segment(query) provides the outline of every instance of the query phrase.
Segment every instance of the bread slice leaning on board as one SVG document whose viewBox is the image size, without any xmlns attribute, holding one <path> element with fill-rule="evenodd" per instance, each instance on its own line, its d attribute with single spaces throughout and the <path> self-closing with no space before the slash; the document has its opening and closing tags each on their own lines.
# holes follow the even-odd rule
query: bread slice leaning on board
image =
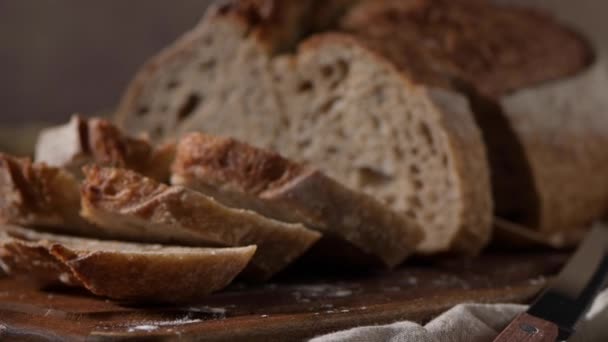
<svg viewBox="0 0 608 342">
<path fill-rule="evenodd" d="M 252 245 L 257 245 L 258 249 L 245 276 L 255 280 L 265 280 L 282 270 L 301 256 L 321 237 L 320 233 L 310 230 L 299 224 L 291 224 L 269 219 L 251 211 L 226 207 L 213 199 L 198 192 L 179 186 L 168 186 L 129 170 L 92 166 L 85 169 L 85 179 L 82 186 L 82 216 L 97 225 L 103 233 L 116 239 L 140 242 L 172 244 L 195 246 L 210 246 L 233 247 Z"/>
<path fill-rule="evenodd" d="M 119 300 L 171 303 L 189 302 L 201 299 L 210 293 L 224 288 L 244 269 L 255 253 L 255 245 L 236 248 L 191 248 L 94 240 L 40 233 L 14 226 L 0 226 L 0 266 L 7 274 L 24 277 L 35 282 L 42 287 L 60 285 L 85 288 L 93 294 Z"/>
<path fill-rule="evenodd" d="M 426 254 L 452 250 L 475 253 L 489 241 L 493 214 L 552 236 L 584 228 L 608 209 L 608 179 L 604 176 L 608 155 L 599 151 L 608 141 L 607 104 L 600 92 L 608 84 L 600 62 L 583 39 L 544 14 L 518 7 L 498 6 L 482 0 L 362 0 L 358 1 L 284 0 L 234 0 L 211 8 L 197 27 L 146 64 L 131 83 L 118 109 L 117 120 L 124 129 L 133 133 L 145 130 L 158 140 L 197 130 L 212 134 L 232 136 L 258 147 L 273 149 L 294 160 L 308 162 L 353 189 L 368 193 L 418 222 L 427 235 L 419 249 Z"/>
<path fill-rule="evenodd" d="M 186 186 L 208 195 L 219 201 L 232 207 L 249 209 L 278 220 L 289 222 L 299 222 L 322 233 L 324 239 L 313 252 L 318 259 L 327 256 L 323 262 L 335 261 L 342 267 L 365 265 L 382 265 L 391 268 L 400 264 L 412 253 L 423 237 L 422 231 L 414 221 L 391 210 L 378 201 L 367 195 L 347 188 L 329 178 L 315 168 L 290 161 L 272 152 L 255 148 L 234 139 L 207 135 L 199 133 L 191 133 L 179 141 L 171 179 L 172 184 Z"/>
</svg>

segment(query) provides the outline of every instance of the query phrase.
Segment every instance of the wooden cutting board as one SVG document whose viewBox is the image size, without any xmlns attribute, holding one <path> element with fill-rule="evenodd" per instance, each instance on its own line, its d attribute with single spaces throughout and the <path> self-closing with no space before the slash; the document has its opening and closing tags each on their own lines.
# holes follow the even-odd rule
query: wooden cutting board
<svg viewBox="0 0 608 342">
<path fill-rule="evenodd" d="M 263 341 L 297 341 L 332 331 L 363 325 L 389 323 L 401 320 L 411 320 L 423 323 L 456 304 L 466 302 L 528 302 L 560 268 L 567 258 L 566 254 L 546 252 L 530 254 L 495 254 L 472 260 L 448 258 L 411 262 L 396 271 L 372 274 L 349 275 L 345 274 L 308 275 L 301 269 L 268 284 L 256 285 L 237 284 L 199 304 L 179 307 L 136 306 L 109 301 L 71 290 L 36 290 L 21 281 L 6 278 L 0 279 L 0 340 L 146 340 Z"/>
</svg>

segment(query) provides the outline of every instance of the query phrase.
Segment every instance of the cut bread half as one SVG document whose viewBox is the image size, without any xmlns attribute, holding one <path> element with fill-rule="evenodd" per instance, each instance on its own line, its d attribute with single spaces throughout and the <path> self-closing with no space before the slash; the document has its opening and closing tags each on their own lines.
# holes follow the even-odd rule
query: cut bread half
<svg viewBox="0 0 608 342">
<path fill-rule="evenodd" d="M 146 138 L 135 138 L 124 135 L 118 128 L 107 120 L 96 118 L 86 119 L 76 115 L 66 125 L 44 129 L 40 134 L 37 142 L 35 160 L 51 166 L 64 168 L 71 172 L 78 177 L 82 177 L 82 167 L 87 164 L 95 164 L 133 169 L 159 181 L 168 181 L 169 175 L 169 168 L 174 156 L 174 144 L 169 142 L 154 148 Z"/>
<path fill-rule="evenodd" d="M 145 65 L 128 88 L 119 107 L 116 120 L 129 132 L 147 131 L 160 140 L 192 131 L 231 136 L 258 147 L 272 149 L 293 160 L 307 162 L 350 188 L 369 194 L 417 221 L 427 234 L 419 250 L 428 253 L 458 250 L 474 254 L 484 246 L 490 235 L 492 214 L 541 231 L 563 232 L 583 228 L 605 208 L 608 191 L 601 171 L 606 159 L 587 148 L 566 148 L 555 139 L 581 141 L 573 145 L 603 146 L 608 132 L 603 104 L 594 112 L 580 114 L 574 103 L 547 96 L 544 83 L 554 82 L 553 89 L 567 83 L 586 84 L 585 88 L 604 88 L 583 75 L 594 59 L 592 48 L 580 36 L 544 14 L 524 8 L 495 5 L 487 1 L 420 0 L 298 1 L 257 1 L 237 0 L 212 8 L 197 27 Z M 339 9 L 325 17 L 324 3 Z M 564 154 L 568 165 L 549 156 Z M 592 103 L 606 102 L 605 97 L 593 96 Z M 575 210 L 564 209 L 573 203 L 582 203 Z M 542 93 L 538 101 L 530 94 L 538 90 Z M 568 124 L 553 125 L 556 116 Z M 559 195 L 564 182 L 568 182 L 565 195 Z M 572 87 L 563 85 L 573 93 L 581 94 Z M 543 110 L 549 100 L 551 111 Z M 586 177 L 576 176 L 579 168 Z"/>
<path fill-rule="evenodd" d="M 43 163 L 32 163 L 28 158 L 18 158 L 0 153 L 0 223 L 13 224 L 44 229 L 49 231 L 88 236 L 92 233 L 92 225 L 80 216 L 80 184 L 72 174 L 62 169 L 48 166 Z"/>
<path fill-rule="evenodd" d="M 515 221 L 529 227 L 535 227 L 539 233 L 562 246 L 574 246 L 584 237 L 584 233 L 597 220 L 608 213 L 608 178 L 604 170 L 608 170 L 608 154 L 605 148 L 608 144 L 608 98 L 605 91 L 608 87 L 608 73 L 605 60 L 600 58 L 587 69 L 572 77 L 515 92 L 501 98 L 500 102 L 503 113 L 518 136 L 518 143 L 524 154 L 530 179 L 530 186 L 509 197 L 504 195 L 504 202 L 515 216 Z M 506 169 L 496 175 L 502 177 L 503 189 L 508 189 L 511 175 Z M 521 206 L 531 201 L 523 201 L 522 197 L 535 199 L 532 205 Z"/>
<path fill-rule="evenodd" d="M 188 302 L 200 300 L 210 293 L 225 288 L 244 269 L 255 253 L 256 246 L 233 248 L 192 248 L 93 240 L 38 233 L 14 226 L 2 226 L 0 230 L 0 265 L 7 274 L 26 277 L 35 281 L 41 286 L 65 285 L 84 288 L 93 294 L 118 300 L 172 303 Z"/>
<path fill-rule="evenodd" d="M 86 178 L 82 187 L 82 215 L 114 238 L 136 241 L 198 246 L 236 246 L 257 245 L 258 249 L 248 273 L 253 278 L 266 279 L 283 269 L 303 254 L 320 238 L 320 234 L 310 230 L 299 224 L 289 224 L 269 219 L 250 211 L 229 208 L 198 192 L 178 186 L 168 186 L 130 171 L 112 168 L 88 167 L 85 172 Z"/>
<path fill-rule="evenodd" d="M 367 256 L 367 263 L 394 267 L 401 263 L 413 252 L 424 235 L 416 223 L 394 212 L 368 195 L 350 190 L 313 168 L 290 161 L 272 152 L 256 148 L 232 139 L 192 133 L 180 140 L 172 170 L 172 184 L 185 186 L 204 193 L 229 206 L 253 210 L 265 216 L 288 222 L 299 222 L 322 233 L 324 238 L 339 239 L 352 245 Z M 350 253 L 341 257 L 339 250 L 332 252 L 337 259 L 342 259 L 341 264 L 357 264 L 360 257 L 353 261 Z"/>
</svg>

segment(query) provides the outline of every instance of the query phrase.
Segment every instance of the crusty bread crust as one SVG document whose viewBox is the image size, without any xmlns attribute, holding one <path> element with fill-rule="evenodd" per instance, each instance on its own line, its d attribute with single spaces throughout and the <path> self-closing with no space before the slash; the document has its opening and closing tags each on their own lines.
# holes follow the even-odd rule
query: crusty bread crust
<svg viewBox="0 0 608 342">
<path fill-rule="evenodd" d="M 154 148 L 146 138 L 135 138 L 124 135 L 115 125 L 106 120 L 97 118 L 86 119 L 76 115 L 71 118 L 70 122 L 64 125 L 43 130 L 39 136 L 36 148 L 36 162 L 45 163 L 51 166 L 64 168 L 78 176 L 82 176 L 82 167 L 87 164 L 94 164 L 133 169 L 159 181 L 167 181 L 169 177 L 169 168 L 174 156 L 174 145 L 171 141 Z"/>
<path fill-rule="evenodd" d="M 164 185 L 131 171 L 109 168 L 90 167 L 85 170 L 86 178 L 82 187 L 82 215 L 100 227 L 106 233 L 114 238 L 134 241 L 181 244 L 195 246 L 235 246 L 258 245 L 258 251 L 251 262 L 255 270 L 250 272 L 252 277 L 265 279 L 277 273 L 303 254 L 320 238 L 320 234 L 310 230 L 299 224 L 289 224 L 265 218 L 253 212 L 228 208 L 197 192 L 181 187 Z"/>
<path fill-rule="evenodd" d="M 6 155 L 0 155 L 0 208 L 0 223 L 16 224 L 31 227 L 41 228 L 57 232 L 87 235 L 91 233 L 92 225 L 79 216 L 80 204 L 79 183 L 71 174 L 61 169 L 48 166 L 42 163 L 33 163 L 27 158 L 20 159 Z"/>
<path fill-rule="evenodd" d="M 11 275 L 23 276 L 35 281 L 41 286 L 62 285 L 85 288 L 93 294 L 118 300 L 154 302 L 159 303 L 179 303 L 200 300 L 210 293 L 224 288 L 243 270 L 255 253 L 256 247 L 252 246 L 236 248 L 193 248 L 138 244 L 121 242 L 92 240 L 37 233 L 17 227 L 3 226 L 0 232 L 0 265 L 4 271 Z"/>
<path fill-rule="evenodd" d="M 500 6 L 484 0 L 421 0 L 413 1 L 391 0 L 364 0 L 349 10 L 336 24 L 337 30 L 349 33 L 389 60 L 411 79 L 423 84 L 450 89 L 462 83 L 470 84 L 479 94 L 494 98 L 525 87 L 575 74 L 586 67 L 593 58 L 592 50 L 581 36 L 556 22 L 551 16 L 531 8 L 512 6 Z"/>
<path fill-rule="evenodd" d="M 189 187 L 207 194 L 230 206 L 251 209 L 269 217 L 290 222 L 300 222 L 313 229 L 351 243 L 372 258 L 378 258 L 385 266 L 393 267 L 401 263 L 413 251 L 423 235 L 419 227 L 412 221 L 392 211 L 369 196 L 346 188 L 317 170 L 286 159 L 275 153 L 250 146 L 234 139 L 217 137 L 196 133 L 192 133 L 183 138 L 178 145 L 176 161 L 173 165 L 172 183 Z M 355 261 L 346 259 L 345 263 Z"/>
<path fill-rule="evenodd" d="M 608 154 L 605 149 L 608 144 L 608 100 L 605 91 L 608 86 L 608 77 L 604 60 L 598 59 L 591 67 L 575 76 L 539 86 L 523 89 L 500 99 L 504 114 L 509 120 L 523 148 L 530 167 L 533 191 L 537 194 L 539 206 L 536 213 L 523 212 L 521 216 L 529 219 L 520 223 L 539 229 L 540 234 L 574 236 L 582 237 L 581 231 L 588 229 L 594 221 L 602 217 L 608 210 L 608 178 L 603 170 L 608 170 Z M 570 245 L 577 242 L 575 238 L 561 238 L 562 245 Z"/>
</svg>

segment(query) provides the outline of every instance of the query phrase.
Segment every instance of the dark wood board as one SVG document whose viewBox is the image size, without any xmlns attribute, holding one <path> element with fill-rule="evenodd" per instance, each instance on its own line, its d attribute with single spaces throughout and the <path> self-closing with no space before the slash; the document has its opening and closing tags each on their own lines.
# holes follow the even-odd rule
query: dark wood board
<svg viewBox="0 0 608 342">
<path fill-rule="evenodd" d="M 84 293 L 65 290 L 36 290 L 21 281 L 7 278 L 0 279 L 0 340 L 147 340 L 258 341 L 298 341 L 328 332 L 364 325 L 389 323 L 401 320 L 409 320 L 424 323 L 454 305 L 465 302 L 497 303 L 502 302 L 527 302 L 536 295 L 550 277 L 555 274 L 567 259 L 567 254 L 546 252 L 532 254 L 486 255 L 473 261 L 447 257 L 438 260 L 410 262 L 394 272 L 360 275 L 302 276 L 285 276 L 274 282 L 261 285 L 249 285 L 237 284 L 226 290 L 208 297 L 203 303 L 182 307 L 139 307 L 89 296 Z"/>
</svg>

